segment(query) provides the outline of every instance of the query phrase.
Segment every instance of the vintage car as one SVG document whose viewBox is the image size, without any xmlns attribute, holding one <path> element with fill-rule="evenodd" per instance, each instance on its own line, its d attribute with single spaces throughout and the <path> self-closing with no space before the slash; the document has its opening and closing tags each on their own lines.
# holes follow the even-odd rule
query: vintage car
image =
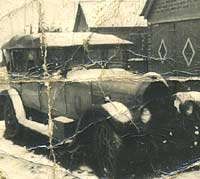
<svg viewBox="0 0 200 179">
<path fill-rule="evenodd" d="M 135 74 L 127 71 L 123 69 L 123 59 L 115 57 L 114 63 L 108 59 L 99 60 L 91 59 L 93 63 L 87 64 L 81 56 L 78 58 L 72 58 L 66 55 L 69 51 L 68 47 L 76 46 L 82 49 L 85 36 L 81 36 L 75 33 L 73 35 L 63 34 L 46 34 L 45 35 L 46 44 L 41 47 L 41 34 L 16 37 L 7 42 L 2 48 L 4 64 L 6 65 L 10 76 L 10 89 L 1 92 L 1 103 L 3 103 L 3 116 L 6 128 L 5 133 L 7 138 L 14 139 L 24 134 L 21 125 L 47 136 L 53 136 L 53 140 L 59 142 L 69 142 L 72 146 L 77 143 L 78 138 L 83 136 L 88 139 L 80 138 L 89 145 L 90 152 L 95 158 L 97 167 L 100 175 L 113 175 L 117 172 L 118 160 L 123 152 L 128 150 L 129 154 L 133 154 L 134 162 L 137 162 L 141 156 L 145 161 L 147 156 L 153 157 L 157 149 L 165 150 L 165 146 L 172 133 L 170 124 L 174 123 L 174 116 L 178 113 L 171 99 L 169 87 L 165 79 L 157 73 Z M 109 35 L 99 37 L 96 33 L 91 41 L 86 42 L 91 46 L 94 45 L 98 49 L 97 41 L 101 42 L 107 49 L 111 48 L 114 42 L 120 46 L 130 44 L 128 41 L 121 40 Z M 159 133 L 159 141 L 154 145 L 155 141 L 153 138 Z M 53 134 L 48 130 L 53 129 Z M 146 147 L 142 147 L 143 143 Z"/>
</svg>

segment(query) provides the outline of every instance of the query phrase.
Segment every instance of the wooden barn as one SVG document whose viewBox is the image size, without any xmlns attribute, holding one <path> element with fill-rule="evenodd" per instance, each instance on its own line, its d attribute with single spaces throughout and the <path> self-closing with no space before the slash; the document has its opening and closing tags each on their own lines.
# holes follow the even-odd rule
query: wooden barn
<svg viewBox="0 0 200 179">
<path fill-rule="evenodd" d="M 183 76 L 187 75 L 191 76 L 196 76 L 200 74 L 200 0 L 148 0 L 145 6 L 141 15 L 148 20 L 149 32 L 149 57 L 148 70 L 173 75 Z"/>
<path fill-rule="evenodd" d="M 125 58 L 130 60 L 129 66 L 129 70 L 143 72 L 147 72 L 147 65 L 146 60 L 142 57 L 135 54 L 147 55 L 147 32 L 148 30 L 147 25 L 147 21 L 142 17 L 140 15 L 145 4 L 146 0 L 141 0 L 127 1 L 123 0 L 121 1 L 98 1 L 100 2 L 85 1 L 79 2 L 73 31 L 76 32 L 94 32 L 104 34 L 111 34 L 123 39 L 133 42 L 133 45 L 131 49 L 133 53 L 127 52 Z"/>
</svg>

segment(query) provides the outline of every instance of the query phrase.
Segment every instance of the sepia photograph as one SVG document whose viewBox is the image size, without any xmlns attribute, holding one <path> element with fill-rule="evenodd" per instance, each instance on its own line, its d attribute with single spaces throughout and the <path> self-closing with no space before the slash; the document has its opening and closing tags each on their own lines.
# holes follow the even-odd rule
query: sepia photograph
<svg viewBox="0 0 200 179">
<path fill-rule="evenodd" d="M 200 9 L 200 0 L 35 0 L 0 0 L 0 179 L 200 179 L 200 174 Z"/>
</svg>

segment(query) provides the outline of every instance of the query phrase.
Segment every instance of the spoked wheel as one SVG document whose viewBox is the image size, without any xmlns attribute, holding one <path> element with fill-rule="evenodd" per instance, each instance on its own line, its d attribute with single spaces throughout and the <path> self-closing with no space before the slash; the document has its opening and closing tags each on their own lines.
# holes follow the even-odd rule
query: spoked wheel
<svg viewBox="0 0 200 179">
<path fill-rule="evenodd" d="M 4 117 L 6 130 L 5 131 L 5 137 L 9 138 L 10 139 L 14 139 L 19 136 L 20 132 L 20 126 L 18 122 L 16 117 L 14 108 L 10 98 L 6 98 L 4 108 Z"/>
<path fill-rule="evenodd" d="M 94 133 L 94 150 L 97 161 L 97 166 L 98 164 L 97 170 L 99 174 L 99 175 L 104 176 L 114 177 L 116 175 L 118 159 L 118 155 L 121 147 L 121 142 L 120 138 L 113 130 L 109 123 L 105 122 L 102 122 L 96 126 Z"/>
</svg>

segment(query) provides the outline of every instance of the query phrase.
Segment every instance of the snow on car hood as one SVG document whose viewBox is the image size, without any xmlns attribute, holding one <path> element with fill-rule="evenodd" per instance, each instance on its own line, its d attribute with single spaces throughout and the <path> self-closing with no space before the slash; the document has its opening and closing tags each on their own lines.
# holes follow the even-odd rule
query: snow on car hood
<svg viewBox="0 0 200 179">
<path fill-rule="evenodd" d="M 135 74 L 131 72 L 127 71 L 123 69 L 114 68 L 112 69 L 84 69 L 78 70 L 76 69 L 69 72 L 68 73 L 66 77 L 68 81 L 89 81 L 108 80 L 120 80 L 139 81 L 139 82 L 143 81 L 150 82 L 155 81 L 159 81 L 163 82 L 166 86 L 168 86 L 166 80 L 160 75 L 156 73 L 152 72 L 151 72 L 144 74 Z"/>
<path fill-rule="evenodd" d="M 88 69 L 83 69 L 81 70 L 73 70 L 69 72 L 68 71 L 67 78 L 69 80 L 76 81 L 87 81 L 105 79 L 113 79 L 128 78 L 132 78 L 137 76 L 139 75 L 136 75 L 123 69 L 92 69 L 86 70 Z"/>
</svg>

